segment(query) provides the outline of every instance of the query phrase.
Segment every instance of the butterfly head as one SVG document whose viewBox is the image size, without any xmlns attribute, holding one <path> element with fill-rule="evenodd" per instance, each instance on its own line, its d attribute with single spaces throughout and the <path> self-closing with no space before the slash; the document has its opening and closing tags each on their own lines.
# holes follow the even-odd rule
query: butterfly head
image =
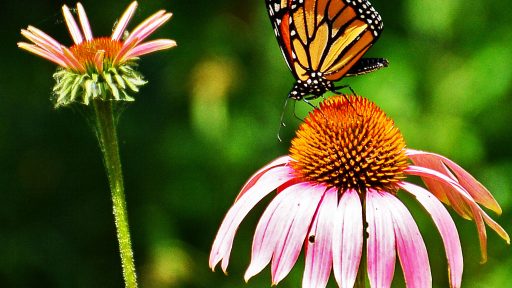
<svg viewBox="0 0 512 288">
<path fill-rule="evenodd" d="M 290 92 L 288 97 L 295 100 L 310 99 L 314 99 L 322 96 L 325 92 L 333 90 L 334 86 L 333 82 L 324 78 L 322 72 L 312 72 L 306 80 L 297 80 Z"/>
</svg>

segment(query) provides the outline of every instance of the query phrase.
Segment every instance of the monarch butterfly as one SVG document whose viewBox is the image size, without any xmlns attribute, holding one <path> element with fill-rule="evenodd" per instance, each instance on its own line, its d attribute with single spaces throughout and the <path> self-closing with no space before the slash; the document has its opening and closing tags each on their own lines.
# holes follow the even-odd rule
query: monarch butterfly
<svg viewBox="0 0 512 288">
<path fill-rule="evenodd" d="M 353 76 L 365 74 L 388 66 L 388 60 L 381 58 L 361 58 L 378 39 L 383 29 L 383 24 L 380 16 L 367 0 L 266 0 L 267 7 L 277 40 L 287 64 L 296 80 L 294 85 L 288 97 L 297 100 L 305 99 L 306 100 L 318 98 L 328 91 L 336 92 L 336 89 L 343 88 L 348 86 L 335 87 L 333 83 L 346 76 Z"/>
</svg>

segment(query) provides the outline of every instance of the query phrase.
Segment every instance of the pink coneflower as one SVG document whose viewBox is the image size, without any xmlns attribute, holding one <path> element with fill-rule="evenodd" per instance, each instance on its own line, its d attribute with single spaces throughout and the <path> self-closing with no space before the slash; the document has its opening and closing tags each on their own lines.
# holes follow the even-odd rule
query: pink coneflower
<svg viewBox="0 0 512 288">
<path fill-rule="evenodd" d="M 64 106 L 77 101 L 87 105 L 92 99 L 133 101 L 129 93 L 138 91 L 138 87 L 146 83 L 141 74 L 134 69 L 139 56 L 176 46 L 176 42 L 168 39 L 159 39 L 141 43 L 158 28 L 170 19 L 172 14 L 162 10 L 155 13 L 133 29 L 130 35 L 123 39 L 124 32 L 137 7 L 137 2 L 132 2 L 119 20 L 113 31 L 111 37 L 93 37 L 87 16 L 82 5 L 77 3 L 79 27 L 66 4 L 62 8 L 66 23 L 74 43 L 71 47 L 64 46 L 42 31 L 32 26 L 21 30 L 21 34 L 34 44 L 18 42 L 19 47 L 51 61 L 60 66 L 59 70 L 54 74 L 56 84 L 53 90 L 56 97 L 55 107 Z"/>
<path fill-rule="evenodd" d="M 400 132 L 379 107 L 362 97 L 336 96 L 327 99 L 305 119 L 292 142 L 289 155 L 278 158 L 261 169 L 248 180 L 225 217 L 213 244 L 209 264 L 212 269 L 222 260 L 221 268 L 226 271 L 235 234 L 241 222 L 251 209 L 267 195 L 277 189 L 277 193 L 262 215 L 256 228 L 253 241 L 251 262 L 245 274 L 246 282 L 271 262 L 272 283 L 277 284 L 289 273 L 299 256 L 302 246 L 305 245 L 305 268 L 302 287 L 325 287 L 332 269 L 339 287 L 352 287 L 366 269 L 372 287 L 391 287 L 397 253 L 402 267 L 407 287 L 432 287 L 431 273 L 426 248 L 416 223 L 407 209 L 397 196 L 399 190 L 412 194 L 431 216 L 442 238 L 449 268 L 450 287 L 460 287 L 463 268 L 463 260 L 459 237 L 454 223 L 443 203 L 452 207 L 463 218 L 475 221 L 481 245 L 482 261 L 486 259 L 486 224 L 509 243 L 509 235 L 483 211 L 479 204 L 500 214 L 501 209 L 488 190 L 458 165 L 440 155 L 405 148 L 405 142 Z M 419 176 L 425 183 L 429 190 L 404 180 L 410 175 Z"/>
</svg>

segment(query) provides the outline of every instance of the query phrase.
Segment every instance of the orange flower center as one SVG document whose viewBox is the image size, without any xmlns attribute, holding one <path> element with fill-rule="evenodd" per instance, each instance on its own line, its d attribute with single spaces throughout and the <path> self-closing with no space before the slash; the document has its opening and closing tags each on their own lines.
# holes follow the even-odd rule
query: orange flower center
<svg viewBox="0 0 512 288">
<path fill-rule="evenodd" d="M 375 104 L 362 97 L 345 95 L 328 98 L 320 104 L 320 107 L 311 112 L 299 128 L 290 148 L 290 155 L 295 161 L 291 164 L 298 176 L 306 180 L 323 183 L 331 187 L 337 187 L 342 191 L 349 189 L 355 189 L 361 193 L 367 188 L 371 188 L 393 192 L 397 191 L 396 183 L 404 178 L 404 170 L 408 164 L 405 152 L 405 142 L 399 130 L 394 126 L 394 122 Z"/>
<path fill-rule="evenodd" d="M 77 59 L 81 63 L 86 67 L 91 67 L 95 62 L 95 58 L 98 52 L 104 52 L 103 61 L 108 63 L 113 64 L 112 62 L 118 54 L 122 47 L 123 43 L 120 41 L 113 40 L 108 37 L 102 37 L 98 38 L 95 38 L 89 41 L 83 41 L 82 43 L 73 45 L 70 49 L 73 54 Z"/>
</svg>

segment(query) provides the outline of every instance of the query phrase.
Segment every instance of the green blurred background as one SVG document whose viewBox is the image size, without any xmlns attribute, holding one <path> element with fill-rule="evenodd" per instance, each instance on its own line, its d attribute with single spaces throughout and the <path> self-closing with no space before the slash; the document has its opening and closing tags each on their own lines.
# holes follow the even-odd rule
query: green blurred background
<svg viewBox="0 0 512 288">
<path fill-rule="evenodd" d="M 285 153 L 298 122 L 293 116 L 293 104 L 286 111 L 282 144 L 276 138 L 283 101 L 292 85 L 293 79 L 281 56 L 266 13 L 264 1 L 216 0 L 218 1 L 142 1 L 129 29 L 160 8 L 171 10 L 175 16 L 152 37 L 173 38 L 180 47 L 142 58 L 140 69 L 149 81 L 121 117 L 119 131 L 126 183 L 128 207 L 136 260 L 142 287 L 270 287 L 269 269 L 244 284 L 243 273 L 249 263 L 252 234 L 264 204 L 257 207 L 243 223 L 236 237 L 228 276 L 209 270 L 207 257 L 218 226 L 245 180 L 262 165 Z M 8 1 L 3 4 L 1 21 L 0 126 L 0 287 L 123 287 L 107 182 L 95 138 L 81 115 L 70 109 L 55 110 L 49 100 L 55 68 L 53 64 L 18 49 L 15 42 L 22 40 L 19 30 L 30 24 L 40 28 L 66 45 L 72 43 L 60 12 L 63 1 Z M 512 177 L 512 21 L 510 4 L 506 1 L 421 0 L 393 1 L 373 0 L 373 4 L 382 16 L 385 26 L 382 36 L 366 56 L 389 58 L 390 67 L 375 73 L 341 81 L 381 106 L 401 129 L 410 147 L 441 153 L 461 164 L 493 192 L 505 212 L 497 220 L 511 233 Z M 465 259 L 463 287 L 505 287 L 512 275 L 511 248 L 489 231 L 489 262 L 481 266 L 475 225 L 452 213 L 459 229 Z M 428 248 L 435 287 L 447 287 L 447 268 L 441 240 L 430 219 L 413 200 L 405 199 L 419 225 Z M 128 5 L 129 1 L 83 1 L 96 35 L 110 35 L 114 22 Z M 279 287 L 300 287 L 303 257 Z M 310 108 L 303 103 L 297 103 L 295 108 L 298 115 L 305 115 Z M 396 268 L 394 286 L 403 287 L 401 270 Z"/>
</svg>

